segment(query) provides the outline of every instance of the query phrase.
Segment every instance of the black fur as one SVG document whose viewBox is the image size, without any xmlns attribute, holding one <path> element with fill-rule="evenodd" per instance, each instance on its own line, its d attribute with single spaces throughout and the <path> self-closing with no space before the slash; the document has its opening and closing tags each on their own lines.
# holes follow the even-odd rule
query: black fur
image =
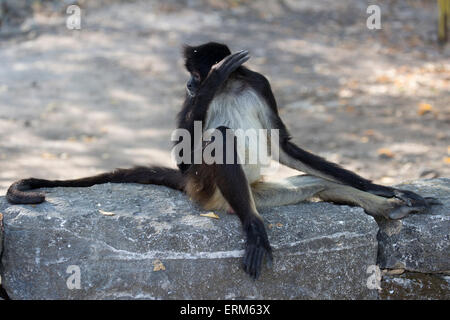
<svg viewBox="0 0 450 320">
<path fill-rule="evenodd" d="M 27 192 L 25 191 L 41 188 L 66 187 L 89 187 L 97 184 L 112 183 L 134 183 L 149 184 L 164 185 L 180 191 L 184 190 L 185 180 L 180 171 L 174 169 L 161 167 L 137 167 L 129 169 L 117 169 L 113 171 L 85 178 L 70 180 L 50 180 L 31 178 L 17 181 L 10 186 L 7 192 L 6 197 L 9 202 L 17 204 L 34 204 L 43 202 L 45 199 L 45 194 L 42 192 Z"/>
<path fill-rule="evenodd" d="M 192 166 L 188 172 L 189 179 L 196 180 L 196 185 L 201 186 L 199 192 L 203 192 L 209 195 L 218 187 L 221 193 L 241 221 L 246 238 L 246 247 L 244 256 L 242 262 L 244 270 L 253 278 L 258 278 L 260 273 L 263 261 L 266 256 L 272 261 L 272 251 L 262 219 L 251 205 L 251 201 L 250 188 L 244 172 L 237 160 L 238 157 L 236 148 L 237 144 L 236 137 L 229 132 L 227 127 L 222 126 L 215 129 L 220 131 L 223 137 L 222 164 L 196 164 Z M 234 161 L 230 164 L 226 164 L 228 139 L 234 139 L 233 157 Z"/>
<path fill-rule="evenodd" d="M 213 99 L 215 94 L 220 88 L 230 75 L 230 69 L 234 73 L 238 74 L 243 68 L 239 63 L 235 64 L 229 58 L 234 56 L 239 57 L 239 52 L 230 56 L 230 51 L 226 45 L 211 42 L 206 44 L 195 47 L 185 46 L 184 51 L 186 62 L 186 68 L 191 72 L 198 71 L 201 75 L 201 84 L 194 96 L 187 94 L 182 108 L 177 117 L 177 127 L 180 129 L 185 129 L 189 131 L 191 137 L 194 138 L 194 122 L 200 121 L 204 124 L 205 119 L 209 105 Z M 179 169 L 183 172 L 187 171 L 193 162 L 193 156 L 191 153 L 190 164 L 181 163 L 177 164 Z M 200 142 L 193 139 L 191 141 L 191 151 L 195 150 L 194 145 Z M 215 65 L 221 61 L 225 62 L 216 69 L 210 69 Z M 175 145 L 179 142 L 175 140 Z M 231 64 L 231 68 L 227 67 Z"/>
<path fill-rule="evenodd" d="M 222 59 L 231 54 L 231 52 L 226 45 L 214 42 L 211 42 L 195 47 L 187 45 L 184 46 L 183 54 L 185 59 L 185 66 L 188 71 L 192 73 L 192 72 L 196 71 L 200 73 L 202 79 L 205 79 L 211 68 L 215 64 L 221 61 Z"/>
</svg>

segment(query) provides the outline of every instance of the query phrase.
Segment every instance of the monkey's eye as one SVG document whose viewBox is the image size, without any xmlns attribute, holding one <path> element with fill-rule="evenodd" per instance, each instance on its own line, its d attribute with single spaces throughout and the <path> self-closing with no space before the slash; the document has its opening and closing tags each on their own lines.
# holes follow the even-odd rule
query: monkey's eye
<svg viewBox="0 0 450 320">
<path fill-rule="evenodd" d="M 192 75 L 193 79 L 197 82 L 200 82 L 201 78 L 199 73 L 195 72 L 193 72 Z"/>
</svg>

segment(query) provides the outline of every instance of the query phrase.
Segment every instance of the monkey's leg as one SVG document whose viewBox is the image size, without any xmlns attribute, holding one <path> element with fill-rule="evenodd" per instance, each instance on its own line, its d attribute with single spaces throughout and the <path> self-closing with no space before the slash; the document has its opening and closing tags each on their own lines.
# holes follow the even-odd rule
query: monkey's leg
<svg viewBox="0 0 450 320">
<path fill-rule="evenodd" d="M 428 211 L 432 205 L 441 204 L 437 199 L 430 197 L 423 197 L 411 191 L 407 190 L 397 189 L 392 187 L 375 184 L 368 180 L 356 174 L 307 151 L 300 148 L 288 139 L 280 140 L 279 162 L 290 167 L 333 182 L 347 185 L 362 191 L 368 192 L 380 196 L 388 198 L 396 198 L 401 200 L 411 207 L 416 209 L 421 208 L 420 211 Z"/>
<path fill-rule="evenodd" d="M 85 178 L 69 180 L 51 180 L 31 178 L 20 180 L 12 184 L 9 188 L 6 195 L 9 202 L 17 204 L 36 204 L 45 201 L 45 194 L 42 192 L 28 192 L 26 191 L 39 188 L 60 187 L 89 187 L 97 184 L 112 183 L 134 183 L 149 184 L 164 185 L 180 191 L 184 190 L 185 182 L 184 178 L 180 171 L 175 169 L 160 167 L 137 167 L 129 169 L 117 169 L 113 171 Z"/>
<path fill-rule="evenodd" d="M 412 213 L 424 212 L 425 208 L 421 207 L 410 206 L 401 200 L 396 198 L 386 198 L 348 186 L 335 183 L 330 183 L 326 189 L 318 193 L 317 196 L 324 201 L 342 204 L 346 204 L 359 206 L 363 208 L 367 214 L 374 216 L 381 216 L 388 219 L 400 219 Z"/>
<path fill-rule="evenodd" d="M 420 211 L 424 208 L 410 207 L 400 200 L 394 198 L 390 199 L 359 190 L 355 188 L 326 180 L 321 178 L 308 175 L 301 175 L 290 177 L 277 183 L 265 182 L 261 182 L 254 185 L 252 189 L 257 208 L 281 205 L 294 204 L 308 199 L 314 197 L 318 197 L 325 201 L 342 204 L 346 204 L 360 206 L 369 214 L 373 216 L 381 216 L 386 218 L 395 219 L 402 218 L 411 213 Z"/>
<path fill-rule="evenodd" d="M 308 175 L 299 175 L 297 176 L 293 176 L 282 180 L 266 182 L 267 181 L 260 181 L 252 184 L 252 191 L 256 206 L 258 208 L 295 204 L 311 198 L 317 195 L 320 191 L 324 191 L 328 186 L 328 181 Z"/>
<path fill-rule="evenodd" d="M 246 244 L 244 256 L 242 261 L 244 271 L 255 279 L 259 276 L 264 258 L 267 255 L 270 260 L 272 259 L 272 252 L 263 221 L 256 208 L 252 194 L 246 177 L 243 168 L 237 160 L 236 139 L 234 135 L 229 132 L 227 137 L 226 127 L 220 127 L 216 129 L 221 132 L 224 139 L 222 154 L 222 161 L 217 161 L 211 164 L 195 164 L 187 171 L 188 179 L 186 191 L 191 197 L 202 197 L 201 192 L 204 199 L 198 199 L 205 207 L 215 207 L 211 202 L 217 202 L 217 197 L 213 196 L 213 193 L 220 191 L 220 193 L 239 218 L 242 224 L 246 239 Z M 232 151 L 233 161 L 228 161 L 226 156 L 227 152 L 226 148 L 227 142 L 234 138 L 234 148 Z"/>
</svg>

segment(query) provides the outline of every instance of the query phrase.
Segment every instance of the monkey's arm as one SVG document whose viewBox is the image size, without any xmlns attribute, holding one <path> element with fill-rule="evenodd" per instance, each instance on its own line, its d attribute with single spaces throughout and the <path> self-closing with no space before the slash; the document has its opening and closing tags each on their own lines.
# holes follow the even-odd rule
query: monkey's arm
<svg viewBox="0 0 450 320">
<path fill-rule="evenodd" d="M 222 85 L 228 78 L 232 72 L 239 68 L 244 63 L 249 60 L 248 51 L 242 50 L 226 57 L 216 64 L 212 66 L 208 75 L 202 83 L 193 97 L 188 97 L 179 116 L 179 123 L 182 127 L 187 129 L 192 126 L 194 121 L 204 121 L 209 106 L 215 95 Z"/>
<path fill-rule="evenodd" d="M 222 85 L 228 78 L 232 72 L 238 68 L 249 59 L 248 52 L 243 50 L 230 55 L 226 57 L 218 63 L 214 65 L 194 96 L 188 96 L 181 111 L 178 115 L 178 128 L 188 130 L 191 137 L 191 160 L 189 164 L 183 163 L 176 164 L 183 173 L 187 171 L 193 162 L 193 153 L 195 149 L 201 141 L 193 141 L 196 136 L 194 133 L 194 122 L 197 121 L 204 123 L 209 106 L 215 95 Z M 180 142 L 182 141 L 175 141 L 175 144 Z"/>
</svg>

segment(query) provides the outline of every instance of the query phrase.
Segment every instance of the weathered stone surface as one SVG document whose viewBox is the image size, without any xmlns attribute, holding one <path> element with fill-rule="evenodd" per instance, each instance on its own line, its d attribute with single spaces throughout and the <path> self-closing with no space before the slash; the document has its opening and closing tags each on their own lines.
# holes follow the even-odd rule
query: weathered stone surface
<svg viewBox="0 0 450 320">
<path fill-rule="evenodd" d="M 274 250 L 274 264 L 272 269 L 265 268 L 259 280 L 254 282 L 240 268 L 240 259 L 243 254 L 244 240 L 239 221 L 235 216 L 219 212 L 220 220 L 200 216 L 201 211 L 182 194 L 163 187 L 138 185 L 107 184 L 88 188 L 62 189 L 48 189 L 48 202 L 35 206 L 9 205 L 1 197 L 0 204 L 4 214 L 4 245 L 1 273 L 5 290 L 12 299 L 114 299 L 118 298 L 167 299 L 221 299 L 244 298 L 279 299 L 322 298 L 377 298 L 378 292 L 367 288 L 367 267 L 376 263 L 377 247 L 376 235 L 378 230 L 376 222 L 361 209 L 322 203 L 308 203 L 265 210 L 261 212 L 268 227 L 268 234 Z M 65 281 L 72 275 L 66 272 L 71 264 L 80 267 L 80 289 L 69 290 Z M 98 209 L 115 214 L 105 216 Z"/>
<path fill-rule="evenodd" d="M 449 275 L 450 267 L 450 179 L 439 179 L 418 181 L 408 185 L 404 185 L 399 187 L 415 191 L 423 195 L 437 197 L 444 205 L 434 207 L 431 214 L 410 216 L 402 220 L 394 221 L 379 220 L 380 231 L 378 236 L 379 246 L 378 264 L 384 269 L 405 269 L 404 273 L 400 275 L 384 275 L 381 284 L 380 298 L 385 299 L 450 299 L 450 279 Z"/>
<path fill-rule="evenodd" d="M 18 18 L 23 19 L 32 12 L 32 1 L 28 0 L 0 0 L 0 11 L 1 15 L 0 16 L 1 22 L 6 14 L 10 17 L 8 18 L 16 19 Z"/>
<path fill-rule="evenodd" d="M 425 196 L 432 196 L 438 198 L 444 205 L 433 207 L 432 214 L 412 215 L 402 220 L 390 221 L 384 220 L 380 222 L 378 263 L 382 269 L 396 269 L 401 268 L 409 271 L 427 273 L 437 273 L 450 271 L 450 179 L 446 178 L 429 180 L 421 180 L 409 185 L 398 186 L 406 189 L 411 190 Z"/>
<path fill-rule="evenodd" d="M 383 276 L 383 280 L 381 286 L 380 298 L 388 300 L 422 299 L 425 300 L 431 299 L 448 300 L 450 299 L 450 275 L 438 274 L 429 274 L 410 272 L 406 272 L 402 274 L 394 276 L 387 275 Z"/>
</svg>

